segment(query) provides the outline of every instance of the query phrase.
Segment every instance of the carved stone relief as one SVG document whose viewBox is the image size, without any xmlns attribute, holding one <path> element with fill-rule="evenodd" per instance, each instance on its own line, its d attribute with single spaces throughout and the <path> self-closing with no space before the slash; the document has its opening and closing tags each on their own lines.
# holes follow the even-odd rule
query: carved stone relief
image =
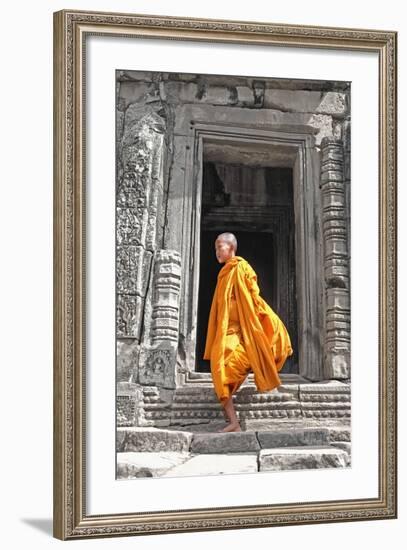
<svg viewBox="0 0 407 550">
<path fill-rule="evenodd" d="M 151 319 L 145 319 L 145 337 L 141 349 L 138 371 L 138 381 L 142 384 L 152 384 L 168 388 L 176 388 L 176 365 L 178 344 L 180 288 L 181 284 L 181 257 L 177 251 L 159 250 L 156 255 L 152 285 L 153 290 L 152 311 Z"/>
<path fill-rule="evenodd" d="M 324 370 L 327 378 L 346 379 L 350 377 L 350 296 L 348 244 L 347 233 L 348 221 L 346 211 L 346 201 L 343 171 L 343 145 L 342 140 L 331 138 L 324 138 L 321 144 L 322 153 L 321 172 L 322 214 L 324 241 L 324 273 L 326 289 L 326 320 L 324 350 Z"/>
</svg>

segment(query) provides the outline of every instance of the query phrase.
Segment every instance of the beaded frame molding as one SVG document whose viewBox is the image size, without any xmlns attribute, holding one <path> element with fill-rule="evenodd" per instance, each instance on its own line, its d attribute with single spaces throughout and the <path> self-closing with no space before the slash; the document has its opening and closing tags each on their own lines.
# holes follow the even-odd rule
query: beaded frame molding
<svg viewBox="0 0 407 550">
<path fill-rule="evenodd" d="M 396 185 L 396 88 L 397 32 L 389 31 L 338 28 L 148 15 L 63 10 L 54 13 L 54 472 L 54 537 L 63 540 L 72 539 L 263 527 L 397 518 L 397 371 L 396 336 L 397 332 L 396 287 L 397 214 Z M 105 35 L 120 37 L 150 37 L 162 39 L 203 41 L 308 48 L 312 47 L 377 53 L 379 66 L 379 205 L 379 275 L 378 303 L 379 307 L 379 353 L 378 498 L 316 502 L 162 511 L 128 514 L 88 515 L 86 511 L 86 424 L 85 336 L 86 332 L 85 297 L 85 233 L 84 229 L 85 197 L 82 190 L 84 179 L 85 129 L 83 123 L 83 83 L 86 36 Z"/>
</svg>

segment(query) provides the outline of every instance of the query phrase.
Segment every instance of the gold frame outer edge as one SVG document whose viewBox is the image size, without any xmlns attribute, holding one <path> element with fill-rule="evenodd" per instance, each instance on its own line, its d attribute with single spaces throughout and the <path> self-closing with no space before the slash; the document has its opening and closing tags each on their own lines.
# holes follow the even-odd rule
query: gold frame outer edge
<svg viewBox="0 0 407 550">
<path fill-rule="evenodd" d="M 53 206 L 54 268 L 53 291 L 54 304 L 53 333 L 54 337 L 53 374 L 54 393 L 53 518 L 53 536 L 62 540 L 86 538 L 248 528 L 397 518 L 397 184 L 397 32 L 389 31 L 294 25 L 241 21 L 71 10 L 62 10 L 54 13 L 54 185 Z M 85 471 L 85 445 L 86 391 L 84 347 L 86 301 L 84 279 L 86 261 L 83 222 L 86 206 L 86 196 L 81 191 L 84 180 L 83 75 L 83 48 L 88 34 L 225 42 L 369 51 L 378 53 L 379 63 L 379 304 L 379 498 L 369 499 L 199 509 L 93 516 L 86 516 Z"/>
</svg>

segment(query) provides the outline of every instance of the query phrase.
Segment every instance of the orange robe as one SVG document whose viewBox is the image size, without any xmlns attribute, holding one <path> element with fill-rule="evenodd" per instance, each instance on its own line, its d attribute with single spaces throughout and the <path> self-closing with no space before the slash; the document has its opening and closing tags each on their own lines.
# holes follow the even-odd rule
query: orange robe
<svg viewBox="0 0 407 550">
<path fill-rule="evenodd" d="M 288 332 L 282 321 L 260 295 L 256 273 L 247 261 L 242 256 L 235 256 L 226 261 L 219 273 L 210 311 L 204 357 L 210 361 L 212 378 L 217 396 L 221 402 L 227 400 L 241 385 L 249 372 L 253 371 L 257 390 L 261 392 L 270 391 L 282 383 L 278 374 L 286 360 L 293 352 Z"/>
</svg>

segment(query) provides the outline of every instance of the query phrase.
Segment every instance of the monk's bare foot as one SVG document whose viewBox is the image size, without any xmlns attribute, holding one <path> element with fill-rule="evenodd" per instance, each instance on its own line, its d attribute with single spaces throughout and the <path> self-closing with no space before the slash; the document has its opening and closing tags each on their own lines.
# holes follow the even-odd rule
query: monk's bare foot
<svg viewBox="0 0 407 550">
<path fill-rule="evenodd" d="M 240 425 L 241 424 L 235 423 L 236 424 L 231 423 L 221 430 L 218 431 L 223 432 L 237 432 L 242 431 Z"/>
</svg>

